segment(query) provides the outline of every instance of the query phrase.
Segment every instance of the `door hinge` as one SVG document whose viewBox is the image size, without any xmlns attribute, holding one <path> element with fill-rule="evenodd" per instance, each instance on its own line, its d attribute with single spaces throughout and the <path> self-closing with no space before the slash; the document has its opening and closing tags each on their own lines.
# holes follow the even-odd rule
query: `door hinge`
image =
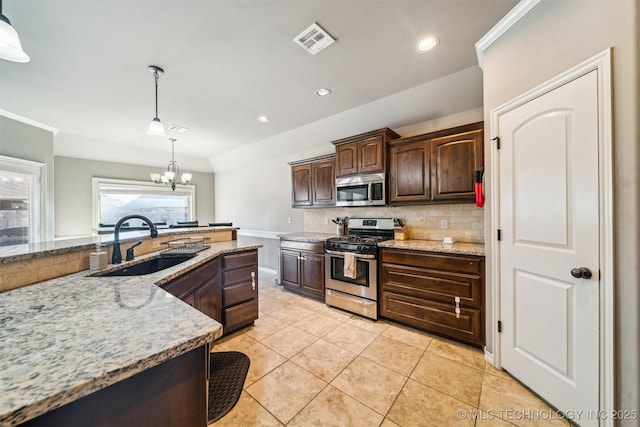
<svg viewBox="0 0 640 427">
<path fill-rule="evenodd" d="M 500 321 L 497 322 L 498 329 L 498 333 L 502 333 L 502 322 Z"/>
<path fill-rule="evenodd" d="M 490 140 L 492 141 L 496 140 L 496 148 L 499 150 L 501 147 L 500 141 L 500 137 L 495 137 Z"/>
<path fill-rule="evenodd" d="M 497 240 L 500 241 L 501 241 L 501 229 L 497 229 Z"/>
</svg>

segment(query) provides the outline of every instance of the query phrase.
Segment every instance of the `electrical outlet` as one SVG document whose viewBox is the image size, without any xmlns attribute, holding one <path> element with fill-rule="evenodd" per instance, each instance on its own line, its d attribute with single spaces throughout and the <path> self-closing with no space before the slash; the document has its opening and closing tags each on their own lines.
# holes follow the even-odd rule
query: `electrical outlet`
<svg viewBox="0 0 640 427">
<path fill-rule="evenodd" d="M 328 220 L 329 222 L 328 218 L 324 218 L 324 225 L 328 225 Z"/>
<path fill-rule="evenodd" d="M 448 221 L 447 219 L 443 219 L 440 221 L 440 225 L 441 229 L 447 229 L 448 227 Z"/>
<path fill-rule="evenodd" d="M 287 218 L 287 223 L 290 224 L 292 223 L 292 218 L 290 217 Z"/>
</svg>

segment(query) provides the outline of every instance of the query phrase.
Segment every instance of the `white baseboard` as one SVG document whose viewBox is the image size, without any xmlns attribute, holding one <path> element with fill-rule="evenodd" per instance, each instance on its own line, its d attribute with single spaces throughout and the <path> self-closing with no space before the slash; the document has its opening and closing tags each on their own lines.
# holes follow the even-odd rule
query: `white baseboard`
<svg viewBox="0 0 640 427">
<path fill-rule="evenodd" d="M 261 266 L 259 266 L 258 269 L 263 272 L 267 274 L 273 274 L 277 275 L 278 271 L 274 269 L 269 268 Z"/>
<path fill-rule="evenodd" d="M 484 351 L 484 357 L 486 361 L 490 364 L 495 367 L 494 362 L 494 358 L 492 353 L 490 352 L 485 348 Z"/>
</svg>

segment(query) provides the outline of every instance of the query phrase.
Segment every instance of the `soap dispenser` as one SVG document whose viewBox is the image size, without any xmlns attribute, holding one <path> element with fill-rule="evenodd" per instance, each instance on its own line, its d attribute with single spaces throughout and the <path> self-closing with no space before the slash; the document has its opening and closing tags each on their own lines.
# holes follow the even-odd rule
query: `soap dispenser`
<svg viewBox="0 0 640 427">
<path fill-rule="evenodd" d="M 106 268 L 108 265 L 108 256 L 107 252 L 103 251 L 101 243 L 96 243 L 96 247 L 95 252 L 90 253 L 90 260 L 89 264 L 91 270 L 100 270 Z"/>
</svg>

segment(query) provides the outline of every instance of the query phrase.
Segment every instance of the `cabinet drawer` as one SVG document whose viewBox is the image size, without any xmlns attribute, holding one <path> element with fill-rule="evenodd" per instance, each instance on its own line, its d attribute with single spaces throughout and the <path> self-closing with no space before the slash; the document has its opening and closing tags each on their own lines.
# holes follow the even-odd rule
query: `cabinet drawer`
<svg viewBox="0 0 640 427">
<path fill-rule="evenodd" d="M 324 242 L 307 242 L 288 240 L 282 240 L 281 238 L 280 245 L 281 249 L 303 250 L 318 253 L 324 253 Z"/>
<path fill-rule="evenodd" d="M 225 325 L 225 333 L 238 328 L 252 323 L 256 319 L 258 318 L 258 303 L 255 299 L 232 307 L 224 309 Z"/>
<path fill-rule="evenodd" d="M 223 297 L 223 306 L 229 306 L 248 300 L 252 299 L 257 297 L 257 291 L 252 285 L 251 281 L 248 281 L 225 287 L 222 291 Z"/>
<path fill-rule="evenodd" d="M 451 304 L 455 303 L 455 297 L 460 297 L 460 304 L 464 306 L 471 306 L 478 309 L 482 308 L 483 303 L 480 277 L 429 270 L 401 265 L 383 264 L 381 268 L 381 290 L 405 295 L 439 301 Z"/>
<path fill-rule="evenodd" d="M 255 279 L 256 285 L 258 280 L 257 265 L 253 265 L 245 267 L 232 270 L 223 272 L 223 287 L 229 286 L 241 282 L 251 282 L 251 273 L 255 273 Z"/>
<path fill-rule="evenodd" d="M 477 256 L 444 254 L 432 252 L 425 252 L 404 250 L 384 249 L 381 252 L 381 262 L 386 263 L 407 265 L 429 269 L 444 270 L 454 272 L 480 275 L 482 272 L 482 258 Z"/>
<path fill-rule="evenodd" d="M 381 316 L 413 326 L 424 331 L 442 335 L 459 341 L 478 346 L 484 345 L 484 331 L 481 311 L 476 309 L 462 308 L 458 319 L 454 310 L 454 305 L 428 301 L 388 292 L 382 292 L 381 299 Z"/>
<path fill-rule="evenodd" d="M 255 251 L 251 251 L 234 254 L 226 255 L 223 256 L 223 269 L 227 270 L 234 269 L 240 267 L 259 263 L 258 262 L 257 251 L 253 250 Z"/>
</svg>

